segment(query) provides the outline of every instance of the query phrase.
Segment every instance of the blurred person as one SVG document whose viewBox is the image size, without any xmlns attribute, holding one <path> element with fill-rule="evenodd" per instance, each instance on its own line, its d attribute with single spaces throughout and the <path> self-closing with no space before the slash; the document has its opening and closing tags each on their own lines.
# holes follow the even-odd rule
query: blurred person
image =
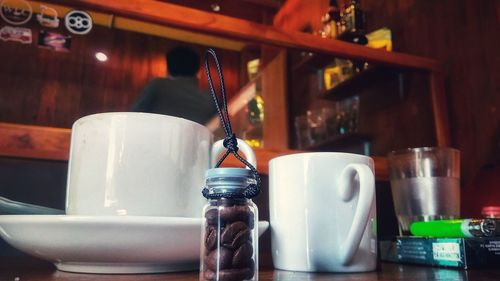
<svg viewBox="0 0 500 281">
<path fill-rule="evenodd" d="M 204 125 L 215 115 L 216 109 L 208 92 L 201 91 L 198 86 L 198 80 L 196 76 L 200 66 L 200 57 L 195 51 L 187 47 L 182 46 L 174 48 L 166 53 L 168 76 L 165 78 L 155 78 L 147 84 L 132 107 L 132 111 L 155 113 L 184 118 L 198 123 Z"/>
</svg>

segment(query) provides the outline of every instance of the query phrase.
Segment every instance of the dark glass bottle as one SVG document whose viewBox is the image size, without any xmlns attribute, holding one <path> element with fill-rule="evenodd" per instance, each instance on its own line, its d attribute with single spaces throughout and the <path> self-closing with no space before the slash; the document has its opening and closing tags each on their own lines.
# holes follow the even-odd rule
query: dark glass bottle
<svg viewBox="0 0 500 281">
<path fill-rule="evenodd" d="M 330 0 L 328 12 L 322 17 L 322 26 L 321 36 L 325 38 L 335 38 L 341 33 L 341 27 L 340 20 L 341 22 L 340 11 L 336 0 Z"/>
<path fill-rule="evenodd" d="M 366 28 L 365 19 L 365 15 L 361 8 L 360 0 L 351 0 L 349 4 L 347 4 L 341 15 L 342 32 L 338 39 L 358 44 L 365 45 L 368 43 L 367 37 L 365 36 Z"/>
</svg>

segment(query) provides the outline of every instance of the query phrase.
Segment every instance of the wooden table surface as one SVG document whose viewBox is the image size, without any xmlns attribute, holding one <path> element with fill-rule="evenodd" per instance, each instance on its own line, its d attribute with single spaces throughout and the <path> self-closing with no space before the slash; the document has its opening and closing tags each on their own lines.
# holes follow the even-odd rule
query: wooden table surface
<svg viewBox="0 0 500 281">
<path fill-rule="evenodd" d="M 325 273 L 310 273 L 294 272 L 275 270 L 271 268 L 265 268 L 260 270 L 259 277 L 259 281 L 313 281 L 336 280 L 340 281 L 345 280 L 353 281 L 370 280 L 403 280 L 407 281 L 414 280 L 454 280 L 461 281 L 465 280 L 482 281 L 496 281 L 500 280 L 500 268 L 497 270 L 460 270 L 408 265 L 402 265 L 387 263 L 381 263 L 379 268 L 376 272 L 362 273 L 339 274 Z M 58 281 L 62 280 L 83 281 L 109 281 L 113 280 L 122 281 L 160 281 L 174 280 L 179 281 L 198 280 L 198 272 L 169 273 L 163 274 L 125 275 L 113 275 L 83 274 L 69 273 L 56 270 L 51 264 L 37 260 L 28 258 L 11 258 L 0 258 L 0 281 Z"/>
</svg>

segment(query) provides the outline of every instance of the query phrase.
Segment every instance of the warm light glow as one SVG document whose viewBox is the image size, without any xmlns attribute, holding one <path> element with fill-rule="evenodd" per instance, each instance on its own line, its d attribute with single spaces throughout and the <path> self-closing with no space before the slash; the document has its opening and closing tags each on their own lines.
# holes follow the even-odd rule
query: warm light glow
<svg viewBox="0 0 500 281">
<path fill-rule="evenodd" d="M 108 60 L 108 57 L 105 53 L 101 52 L 97 52 L 95 55 L 96 59 L 101 62 L 104 62 Z"/>
<path fill-rule="evenodd" d="M 219 12 L 221 9 L 220 5 L 216 3 L 212 3 L 214 4 L 211 4 L 211 9 L 215 12 Z"/>
</svg>

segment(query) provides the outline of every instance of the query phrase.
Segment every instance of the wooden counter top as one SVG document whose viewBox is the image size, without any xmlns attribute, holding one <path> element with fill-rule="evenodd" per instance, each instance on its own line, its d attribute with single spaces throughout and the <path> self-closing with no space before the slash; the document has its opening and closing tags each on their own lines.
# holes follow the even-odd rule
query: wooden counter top
<svg viewBox="0 0 500 281">
<path fill-rule="evenodd" d="M 389 281 L 402 280 L 447 280 L 466 281 L 470 280 L 479 281 L 495 281 L 500 280 L 500 270 L 462 270 L 417 266 L 382 263 L 377 271 L 366 273 L 344 273 L 340 274 L 326 273 L 306 273 L 275 270 L 271 268 L 265 268 L 260 270 L 259 275 L 259 281 L 305 281 L 348 280 L 352 281 L 371 280 Z M 124 281 L 160 281 L 174 280 L 179 281 L 198 280 L 198 272 L 167 273 L 163 274 L 127 275 L 113 275 L 81 274 L 69 273 L 56 270 L 51 264 L 30 258 L 0 258 L 0 280 L 59 281 L 65 280 L 80 281 L 94 281 L 92 280 L 107 281 L 115 280 Z"/>
</svg>

